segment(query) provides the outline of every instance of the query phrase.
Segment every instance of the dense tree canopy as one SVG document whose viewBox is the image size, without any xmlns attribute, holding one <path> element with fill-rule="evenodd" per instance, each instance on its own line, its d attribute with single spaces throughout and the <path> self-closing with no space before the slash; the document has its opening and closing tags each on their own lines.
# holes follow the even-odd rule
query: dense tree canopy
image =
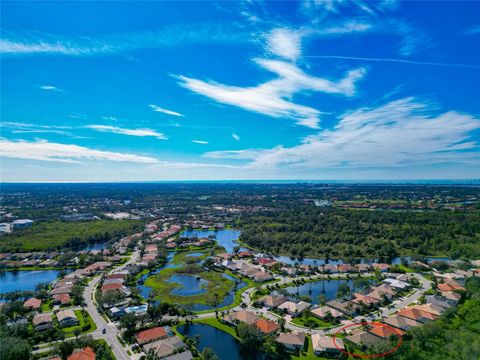
<svg viewBox="0 0 480 360">
<path fill-rule="evenodd" d="M 242 229 L 241 240 L 251 246 L 270 253 L 302 257 L 357 258 L 361 257 L 370 258 L 375 257 L 390 258 L 402 255 L 448 255 L 452 257 L 480 258 L 480 212 L 427 211 L 423 212 L 407 211 L 381 211 L 326 208 L 316 208 L 309 206 L 296 206 L 289 209 L 279 210 L 244 216 L 240 222 Z"/>
</svg>

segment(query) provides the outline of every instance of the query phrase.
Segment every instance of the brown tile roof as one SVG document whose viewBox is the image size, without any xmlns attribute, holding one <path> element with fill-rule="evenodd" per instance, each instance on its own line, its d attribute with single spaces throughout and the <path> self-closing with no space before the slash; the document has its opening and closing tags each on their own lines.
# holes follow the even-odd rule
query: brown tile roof
<svg viewBox="0 0 480 360">
<path fill-rule="evenodd" d="M 40 299 L 35 298 L 31 298 L 27 300 L 26 300 L 23 305 L 26 308 L 32 309 L 36 309 L 40 308 L 41 304 L 42 303 Z"/>
<path fill-rule="evenodd" d="M 255 323 L 259 318 L 258 316 L 253 313 L 249 311 L 239 311 L 231 314 L 227 317 L 231 320 L 238 320 L 250 325 Z"/>
<path fill-rule="evenodd" d="M 415 307 L 408 307 L 410 308 L 405 308 L 397 312 L 398 315 L 410 318 L 410 319 L 419 320 L 423 318 L 423 319 L 434 320 L 438 318 L 438 316 L 422 310 L 414 308 Z"/>
<path fill-rule="evenodd" d="M 166 331 L 163 327 L 157 327 L 150 329 L 137 333 L 136 336 L 137 341 L 140 345 L 156 340 L 162 339 L 167 337 L 168 335 Z"/>
<path fill-rule="evenodd" d="M 95 354 L 94 350 L 90 347 L 87 347 L 83 349 L 75 352 L 68 357 L 67 360 L 95 360 Z"/>
<path fill-rule="evenodd" d="M 305 341 L 306 336 L 304 332 L 294 332 L 290 333 L 282 333 L 277 337 L 276 341 L 283 344 L 290 345 L 303 346 Z"/>
<path fill-rule="evenodd" d="M 404 331 L 397 329 L 396 330 L 389 326 L 385 326 L 380 324 L 377 324 L 373 323 L 375 324 L 370 324 L 370 329 L 367 331 L 373 334 L 382 338 L 386 339 L 391 338 L 389 337 L 393 335 L 396 336 L 403 335 Z"/>
</svg>

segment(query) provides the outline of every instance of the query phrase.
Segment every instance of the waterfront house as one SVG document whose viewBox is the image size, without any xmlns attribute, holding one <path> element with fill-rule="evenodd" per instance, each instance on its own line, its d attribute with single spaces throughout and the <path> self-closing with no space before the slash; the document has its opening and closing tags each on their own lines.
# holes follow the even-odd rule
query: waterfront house
<svg viewBox="0 0 480 360">
<path fill-rule="evenodd" d="M 52 290 L 50 291 L 50 295 L 66 294 L 70 294 L 72 291 L 73 285 L 69 285 L 65 286 L 62 286 L 56 287 Z"/>
<path fill-rule="evenodd" d="M 279 325 L 275 322 L 271 320 L 265 319 L 259 319 L 259 320 L 255 322 L 255 326 L 262 332 L 265 334 L 269 334 L 277 332 L 280 328 L 280 325 Z"/>
<path fill-rule="evenodd" d="M 34 298 L 29 298 L 31 299 L 26 300 L 23 305 L 26 308 L 32 310 L 38 310 L 41 306 L 42 302 L 40 299 Z"/>
<path fill-rule="evenodd" d="M 354 316 L 359 314 L 360 310 L 360 306 L 357 304 L 351 301 L 339 302 L 335 300 L 331 301 L 328 301 L 326 305 L 341 312 L 346 315 L 350 316 Z"/>
<path fill-rule="evenodd" d="M 232 324 L 236 324 L 236 322 L 243 322 L 249 325 L 251 325 L 255 323 L 259 318 L 257 315 L 252 312 L 248 311 L 238 311 L 227 315 L 224 320 Z"/>
<path fill-rule="evenodd" d="M 167 357 L 176 353 L 181 352 L 186 346 L 184 342 L 177 336 L 174 336 L 167 338 L 148 343 L 144 345 L 144 349 L 146 354 L 151 348 L 157 357 L 161 359 Z"/>
<path fill-rule="evenodd" d="M 73 352 L 67 359 L 68 360 L 95 360 L 95 354 L 94 350 L 90 347 L 86 347 L 86 348 Z"/>
<path fill-rule="evenodd" d="M 339 319 L 344 317 L 345 315 L 341 312 L 335 309 L 328 306 L 320 306 L 322 307 L 318 307 L 311 310 L 312 315 L 320 319 L 324 319 L 330 315 L 334 318 Z"/>
<path fill-rule="evenodd" d="M 44 314 L 37 313 L 33 318 L 32 323 L 35 328 L 36 331 L 42 331 L 53 327 L 52 313 Z"/>
<path fill-rule="evenodd" d="M 136 337 L 137 342 L 139 345 L 143 345 L 150 342 L 167 338 L 168 336 L 167 331 L 162 327 L 154 327 L 154 328 L 146 330 L 140 332 L 135 335 Z"/>
<path fill-rule="evenodd" d="M 276 339 L 277 342 L 282 344 L 289 350 L 294 351 L 302 349 L 304 345 L 306 337 L 304 332 L 293 332 L 289 333 L 280 333 Z"/>
<path fill-rule="evenodd" d="M 194 357 L 190 350 L 186 351 L 176 354 L 166 357 L 165 360 L 192 360 Z"/>
<path fill-rule="evenodd" d="M 345 348 L 344 344 L 342 339 L 338 338 L 335 339 L 335 344 L 333 338 L 325 335 L 314 333 L 311 337 L 312 341 L 312 345 L 315 355 L 319 356 L 327 354 L 333 355 L 338 354 L 342 351 L 340 349 L 344 350 Z"/>
<path fill-rule="evenodd" d="M 77 325 L 79 321 L 78 320 L 74 311 L 70 309 L 65 309 L 67 310 L 62 310 L 57 313 L 56 316 L 60 326 L 63 327 L 67 327 Z"/>
<path fill-rule="evenodd" d="M 253 276 L 253 280 L 257 282 L 264 282 L 269 281 L 274 279 L 274 278 L 270 273 L 262 271 L 257 271 Z"/>
<path fill-rule="evenodd" d="M 370 307 L 375 307 L 379 305 L 380 304 L 380 300 L 369 296 L 358 293 L 354 293 L 354 297 L 356 297 L 351 301 L 357 304 L 363 303 L 366 306 L 372 308 Z"/>
<path fill-rule="evenodd" d="M 404 290 L 409 288 L 410 286 L 410 284 L 406 282 L 400 280 L 388 278 L 383 281 L 383 282 L 387 284 L 391 287 L 400 290 Z"/>
</svg>

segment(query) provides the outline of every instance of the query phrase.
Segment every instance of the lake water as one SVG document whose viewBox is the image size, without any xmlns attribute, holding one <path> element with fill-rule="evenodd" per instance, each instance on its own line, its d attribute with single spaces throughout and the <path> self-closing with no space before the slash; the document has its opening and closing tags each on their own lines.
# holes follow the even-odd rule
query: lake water
<svg viewBox="0 0 480 360">
<path fill-rule="evenodd" d="M 232 253 L 234 247 L 239 245 L 235 242 L 240 236 L 241 232 L 240 230 L 226 229 L 216 231 L 208 230 L 187 230 L 181 233 L 181 236 L 188 237 L 208 238 L 211 235 L 215 235 L 215 239 L 217 243 L 225 248 L 228 253 Z M 246 250 L 244 247 L 240 250 Z"/>
<path fill-rule="evenodd" d="M 38 271 L 10 271 L 0 272 L 0 293 L 6 293 L 19 290 L 22 291 L 28 290 L 32 291 L 35 290 L 36 285 L 40 283 L 50 283 L 58 278 L 59 270 L 40 270 Z"/>
<path fill-rule="evenodd" d="M 346 283 L 350 288 L 353 292 L 353 280 L 345 280 L 342 279 L 338 280 L 324 280 L 303 284 L 298 287 L 298 295 L 308 295 L 312 297 L 312 304 L 320 304 L 320 300 L 319 298 L 321 294 L 324 294 L 326 298 L 326 301 L 330 301 L 336 299 L 336 294 L 341 283 Z M 291 294 L 297 294 L 297 287 L 293 286 L 285 288 Z M 356 287 L 355 290 L 356 291 L 362 290 L 360 288 Z"/>
<path fill-rule="evenodd" d="M 188 296 L 196 295 L 206 293 L 206 285 L 208 285 L 208 281 L 200 278 L 196 278 L 196 276 L 187 274 L 177 274 L 170 277 L 166 282 L 174 283 L 182 285 L 182 287 L 176 288 L 169 292 L 173 295 Z"/>
<path fill-rule="evenodd" d="M 208 325 L 202 324 L 190 324 L 192 325 L 178 327 L 178 331 L 183 335 L 186 335 L 192 337 L 199 335 L 200 337 L 198 348 L 201 351 L 207 347 L 211 348 L 219 358 L 221 360 L 259 360 L 263 358 L 262 354 L 254 353 L 250 353 L 244 348 L 241 345 L 236 339 L 227 333 Z"/>
<path fill-rule="evenodd" d="M 204 255 L 204 253 L 198 252 L 194 253 L 190 253 L 185 256 L 188 257 L 199 257 L 203 255 Z"/>
</svg>

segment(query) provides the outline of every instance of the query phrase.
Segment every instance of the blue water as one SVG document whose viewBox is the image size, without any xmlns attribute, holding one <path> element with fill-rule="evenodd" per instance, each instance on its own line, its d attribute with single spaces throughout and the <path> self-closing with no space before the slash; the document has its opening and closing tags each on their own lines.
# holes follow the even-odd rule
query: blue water
<svg viewBox="0 0 480 360">
<path fill-rule="evenodd" d="M 182 285 L 182 287 L 175 288 L 170 292 L 172 295 L 189 296 L 195 295 L 202 294 L 206 292 L 206 285 L 208 285 L 208 281 L 200 278 L 197 279 L 194 275 L 184 274 L 177 274 L 170 277 L 166 282 L 174 283 Z"/>
<path fill-rule="evenodd" d="M 320 300 L 319 298 L 321 294 L 324 294 L 326 298 L 326 301 L 330 301 L 336 299 L 336 294 L 338 290 L 339 285 L 343 283 L 347 283 L 353 293 L 353 280 L 342 280 L 323 280 L 304 284 L 298 287 L 298 295 L 308 295 L 312 297 L 312 304 L 320 304 Z M 297 294 L 297 287 L 293 286 L 285 288 L 290 294 L 295 295 Z M 355 291 L 361 290 L 356 286 Z"/>
<path fill-rule="evenodd" d="M 89 251 L 103 250 L 106 249 L 108 247 L 108 243 L 106 242 L 98 242 L 100 243 L 89 244 L 82 250 Z"/>
<path fill-rule="evenodd" d="M 185 256 L 188 257 L 199 257 L 203 255 L 204 255 L 204 253 L 198 252 L 194 253 L 190 253 Z"/>
<path fill-rule="evenodd" d="M 41 270 L 37 271 L 10 271 L 0 272 L 0 293 L 6 293 L 16 291 L 18 290 L 23 291 L 28 290 L 32 291 L 35 290 L 36 285 L 40 283 L 50 283 L 57 279 L 58 273 L 61 271 L 57 270 Z"/>
<path fill-rule="evenodd" d="M 236 241 L 240 236 L 241 232 L 240 230 L 226 229 L 216 231 L 206 230 L 187 230 L 181 233 L 181 236 L 188 237 L 209 238 L 207 237 L 211 235 L 215 235 L 215 239 L 220 246 L 223 246 L 228 253 L 232 253 L 234 247 L 238 245 Z M 240 250 L 246 250 L 244 247 Z"/>
<path fill-rule="evenodd" d="M 182 326 L 178 327 L 178 331 L 183 335 L 186 335 L 192 338 L 198 335 L 200 336 L 199 342 L 197 347 L 201 351 L 207 347 L 211 348 L 219 358 L 221 360 L 259 360 L 263 358 L 262 354 L 248 352 L 247 349 L 243 348 L 238 341 L 227 333 L 205 324 L 193 324 L 188 326 Z"/>
</svg>

